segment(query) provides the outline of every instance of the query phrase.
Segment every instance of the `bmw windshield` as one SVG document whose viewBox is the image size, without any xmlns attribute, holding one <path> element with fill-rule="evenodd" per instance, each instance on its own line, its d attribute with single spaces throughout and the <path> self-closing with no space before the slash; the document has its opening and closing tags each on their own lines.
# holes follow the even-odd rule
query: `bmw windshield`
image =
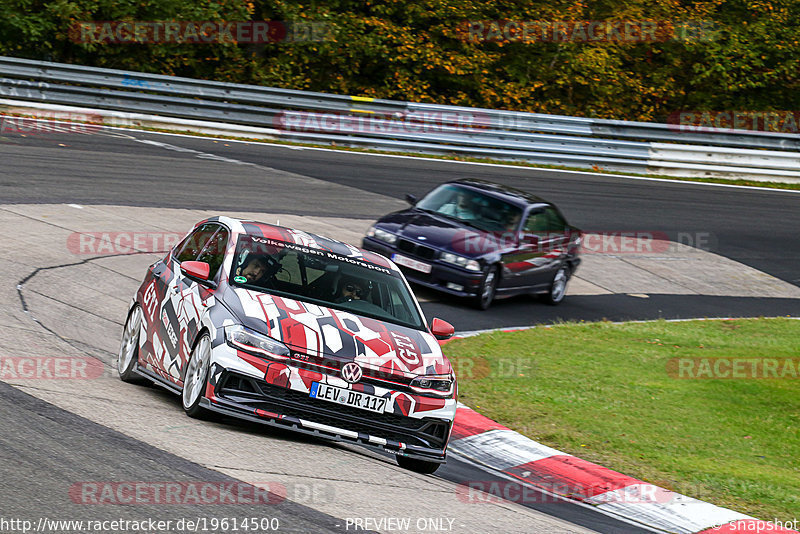
<svg viewBox="0 0 800 534">
<path fill-rule="evenodd" d="M 421 330 L 426 329 L 415 300 L 402 278 L 393 270 L 356 257 L 345 256 L 329 251 L 262 237 L 243 235 L 239 239 L 233 263 L 230 284 L 345 311 Z"/>
<path fill-rule="evenodd" d="M 435 189 L 418 202 L 415 207 L 419 209 L 447 217 L 481 230 L 491 232 L 516 230 L 520 221 L 522 213 L 521 209 L 504 201 L 481 193 L 472 189 L 464 188 L 454 184 L 445 184 Z"/>
</svg>

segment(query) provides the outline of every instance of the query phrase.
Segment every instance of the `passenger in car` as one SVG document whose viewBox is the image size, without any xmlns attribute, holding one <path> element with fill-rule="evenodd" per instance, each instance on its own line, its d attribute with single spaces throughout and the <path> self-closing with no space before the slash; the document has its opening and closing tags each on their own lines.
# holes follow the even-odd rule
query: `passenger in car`
<svg viewBox="0 0 800 534">
<path fill-rule="evenodd" d="M 368 292 L 366 284 L 356 278 L 348 276 L 349 277 L 342 277 L 340 284 L 340 288 L 335 302 L 340 303 L 355 300 L 361 300 L 366 298 Z"/>
</svg>

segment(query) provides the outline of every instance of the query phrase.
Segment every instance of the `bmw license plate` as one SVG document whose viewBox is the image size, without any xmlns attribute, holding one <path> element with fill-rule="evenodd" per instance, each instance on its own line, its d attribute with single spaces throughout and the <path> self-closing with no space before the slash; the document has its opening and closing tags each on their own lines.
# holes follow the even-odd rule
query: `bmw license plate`
<svg viewBox="0 0 800 534">
<path fill-rule="evenodd" d="M 397 264 L 415 270 L 425 273 L 430 273 L 432 269 L 432 265 L 398 254 L 393 254 L 391 259 Z"/>
<path fill-rule="evenodd" d="M 310 397 L 370 411 L 378 413 L 383 413 L 387 403 L 387 399 L 373 395 L 341 388 L 335 387 L 317 382 L 313 382 L 310 391 Z"/>
</svg>

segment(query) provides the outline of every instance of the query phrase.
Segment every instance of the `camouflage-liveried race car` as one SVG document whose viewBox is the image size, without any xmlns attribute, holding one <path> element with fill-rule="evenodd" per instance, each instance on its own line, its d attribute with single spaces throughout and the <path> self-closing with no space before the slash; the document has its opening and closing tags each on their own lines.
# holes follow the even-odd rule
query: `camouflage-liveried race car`
<svg viewBox="0 0 800 534">
<path fill-rule="evenodd" d="M 218 216 L 201 222 L 162 260 L 151 265 L 131 304 L 124 329 L 118 364 L 121 379 L 131 382 L 146 378 L 180 395 L 186 413 L 195 418 L 216 412 L 337 440 L 348 440 L 394 453 L 400 466 L 422 473 L 432 473 L 443 461 L 456 409 L 456 379 L 449 361 L 444 357 L 436 340 L 451 337 L 454 327 L 436 318 L 429 326 L 400 269 L 384 257 L 335 240 L 284 227 Z"/>
</svg>

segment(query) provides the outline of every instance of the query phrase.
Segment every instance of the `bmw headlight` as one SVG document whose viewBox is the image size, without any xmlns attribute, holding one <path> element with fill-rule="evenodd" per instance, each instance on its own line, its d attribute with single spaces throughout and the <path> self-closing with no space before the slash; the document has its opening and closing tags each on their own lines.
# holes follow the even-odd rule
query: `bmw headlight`
<svg viewBox="0 0 800 534">
<path fill-rule="evenodd" d="M 410 388 L 414 391 L 418 393 L 443 397 L 450 397 L 453 393 L 453 388 L 455 380 L 453 375 L 426 375 L 424 376 L 419 376 L 413 379 L 410 384 Z"/>
<path fill-rule="evenodd" d="M 286 345 L 274 339 L 249 329 L 241 325 L 225 326 L 225 335 L 227 343 L 235 348 L 261 356 L 269 359 L 286 360 L 290 358 L 290 351 Z"/>
<path fill-rule="evenodd" d="M 389 232 L 373 226 L 368 230 L 367 235 L 368 237 L 372 237 L 390 244 L 394 244 L 397 240 L 397 235 L 393 234 Z"/>
<path fill-rule="evenodd" d="M 440 260 L 449 263 L 474 271 L 481 271 L 480 263 L 476 260 L 457 255 L 452 253 L 445 252 L 440 255 Z"/>
</svg>

